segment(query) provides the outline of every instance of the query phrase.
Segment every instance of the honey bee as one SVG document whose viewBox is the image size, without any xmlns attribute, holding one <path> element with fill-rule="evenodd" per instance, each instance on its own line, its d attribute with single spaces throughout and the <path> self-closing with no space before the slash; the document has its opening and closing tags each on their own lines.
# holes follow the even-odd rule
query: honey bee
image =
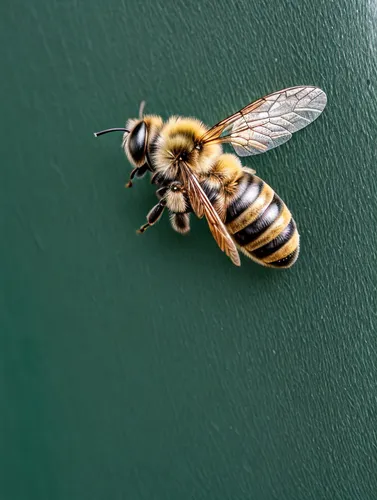
<svg viewBox="0 0 377 500">
<path fill-rule="evenodd" d="M 260 154 L 281 145 L 290 139 L 293 133 L 303 128 L 315 120 L 325 108 L 327 100 L 326 95 L 321 89 L 311 86 L 299 86 L 281 90 L 268 95 L 248 105 L 239 111 L 208 129 L 199 119 L 173 116 L 166 121 L 155 115 L 143 115 L 144 102 L 140 107 L 138 119 L 128 119 L 125 128 L 108 129 L 93 134 L 97 136 L 114 131 L 123 131 L 122 148 L 133 167 L 127 187 L 131 187 L 134 177 L 141 177 L 150 171 L 152 183 L 158 187 L 156 194 L 159 200 L 146 216 L 147 222 L 137 232 L 142 233 L 159 220 L 166 208 L 169 212 L 172 227 L 176 231 L 183 234 L 190 232 L 190 212 L 200 218 L 205 217 L 211 232 L 220 249 L 226 253 L 235 265 L 240 266 L 239 250 L 249 258 L 264 266 L 281 269 L 290 267 L 296 262 L 299 252 L 299 233 L 290 211 L 282 200 L 267 183 L 255 175 L 255 171 L 243 165 L 236 155 L 222 152 L 222 144 L 230 143 L 238 157 Z"/>
</svg>

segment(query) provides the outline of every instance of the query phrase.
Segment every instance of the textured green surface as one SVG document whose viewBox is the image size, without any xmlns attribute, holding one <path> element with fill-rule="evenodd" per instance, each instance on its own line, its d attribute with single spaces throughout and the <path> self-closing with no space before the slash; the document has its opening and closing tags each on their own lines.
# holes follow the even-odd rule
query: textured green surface
<svg viewBox="0 0 377 500">
<path fill-rule="evenodd" d="M 0 169 L 1 259 L 1 430 L 0 499 L 5 500 L 56 500 L 323 499 L 377 499 L 376 224 L 377 7 L 374 1 L 252 1 L 188 2 L 182 0 L 34 1 L 5 0 L 0 4 L 1 82 L 1 165 Z M 315 84 L 327 91 L 329 102 L 324 115 L 284 146 L 246 162 L 280 194 L 292 211 L 301 231 L 302 253 L 294 269 L 281 272 L 262 268 L 245 259 L 239 270 L 218 250 L 203 221 L 196 221 L 188 238 L 171 231 L 167 218 L 143 236 L 134 234 L 156 197 L 147 180 L 136 182 L 134 190 L 123 190 L 129 171 L 116 134 L 95 140 L 91 132 L 109 126 L 120 126 L 137 112 L 140 100 L 147 99 L 147 110 L 167 117 L 174 113 L 195 115 L 211 124 L 266 93 L 297 84 Z"/>
</svg>

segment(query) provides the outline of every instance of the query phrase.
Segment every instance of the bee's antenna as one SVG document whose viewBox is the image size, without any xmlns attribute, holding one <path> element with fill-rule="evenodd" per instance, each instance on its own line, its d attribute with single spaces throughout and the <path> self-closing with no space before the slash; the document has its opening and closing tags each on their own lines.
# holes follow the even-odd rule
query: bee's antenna
<svg viewBox="0 0 377 500">
<path fill-rule="evenodd" d="M 110 132 L 119 131 L 125 132 L 129 133 L 130 131 L 128 129 L 122 128 L 111 128 L 109 129 L 108 129 L 97 132 L 94 133 L 94 136 L 97 137 Z"/>
<path fill-rule="evenodd" d="M 144 110 L 146 103 L 146 101 L 144 100 L 142 101 L 141 101 L 139 109 L 139 118 L 142 119 Z"/>
</svg>

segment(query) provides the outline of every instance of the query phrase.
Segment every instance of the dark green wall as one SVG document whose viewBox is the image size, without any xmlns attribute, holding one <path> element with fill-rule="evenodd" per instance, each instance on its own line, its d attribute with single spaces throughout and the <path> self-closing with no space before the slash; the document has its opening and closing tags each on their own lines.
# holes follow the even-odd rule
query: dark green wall
<svg viewBox="0 0 377 500">
<path fill-rule="evenodd" d="M 0 80 L 1 326 L 0 342 L 1 422 L 0 499 L 5 500 L 178 500 L 201 499 L 228 500 L 377 499 L 377 456 L 376 223 L 377 7 L 369 0 L 187 2 L 182 0 L 35 1 L 5 0 L 0 5 L 1 76 Z M 120 137 L 115 134 L 95 140 L 91 132 L 109 126 L 122 126 L 127 118 L 136 115 L 140 100 L 147 99 L 147 111 L 167 116 L 176 113 L 198 116 L 210 125 L 268 92 L 299 84 L 316 84 L 328 93 L 328 107 L 320 118 L 283 147 L 245 161 L 276 190 L 292 210 L 301 232 L 302 252 L 297 265 L 288 271 L 267 270 L 245 259 L 239 270 L 217 249 L 203 220 L 195 222 L 188 238 L 172 232 L 167 217 L 142 237 L 135 234 L 155 200 L 154 190 L 145 179 L 129 191 L 123 188 L 130 169 L 120 149 Z"/>
</svg>

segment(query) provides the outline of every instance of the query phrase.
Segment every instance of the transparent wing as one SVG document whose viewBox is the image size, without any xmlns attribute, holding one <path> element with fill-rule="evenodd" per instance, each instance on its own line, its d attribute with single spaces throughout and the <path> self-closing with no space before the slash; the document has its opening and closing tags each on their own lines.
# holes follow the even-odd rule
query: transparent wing
<svg viewBox="0 0 377 500">
<path fill-rule="evenodd" d="M 262 153 L 281 145 L 290 139 L 293 133 L 305 127 L 314 121 L 323 111 L 327 102 L 326 94 L 321 89 L 311 86 L 300 86 L 285 89 L 268 95 L 250 104 L 233 115 L 221 121 L 204 134 L 201 142 L 231 143 L 239 156 L 248 156 Z"/>
<path fill-rule="evenodd" d="M 220 248 L 232 261 L 235 265 L 240 266 L 240 258 L 235 244 L 225 227 L 219 216 L 203 190 L 198 180 L 192 170 L 187 163 L 181 161 L 180 166 L 181 166 L 186 188 L 190 199 L 191 205 L 196 215 L 201 219 L 204 215 L 207 220 L 210 230 L 215 240 Z"/>
</svg>

